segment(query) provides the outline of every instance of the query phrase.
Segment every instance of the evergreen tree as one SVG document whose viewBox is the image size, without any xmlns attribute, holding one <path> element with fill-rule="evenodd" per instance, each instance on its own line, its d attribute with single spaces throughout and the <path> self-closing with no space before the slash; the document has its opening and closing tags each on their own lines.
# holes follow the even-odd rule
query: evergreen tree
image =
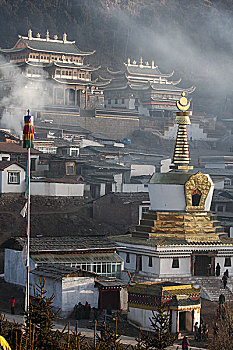
<svg viewBox="0 0 233 350">
<path fill-rule="evenodd" d="M 149 334 L 148 332 L 147 334 L 143 333 L 141 337 L 141 344 L 142 348 L 150 350 L 152 349 L 161 350 L 165 349 L 167 346 L 172 345 L 175 339 L 176 338 L 172 336 L 170 332 L 170 316 L 168 312 L 168 308 L 165 305 L 161 304 L 157 304 L 154 311 L 153 309 L 152 312 L 152 318 L 150 318 L 151 324 L 153 328 L 153 332 Z"/>
<path fill-rule="evenodd" d="M 34 298 L 31 299 L 30 304 L 29 311 L 26 317 L 26 330 L 29 335 L 29 339 L 33 340 L 35 348 L 41 349 L 51 350 L 59 348 L 59 340 L 60 336 L 59 332 L 53 332 L 54 321 L 58 315 L 59 311 L 55 313 L 53 310 L 53 300 L 55 296 L 53 295 L 49 297 L 46 296 L 47 291 L 45 289 L 45 280 L 41 281 L 40 279 L 40 284 L 36 286 Z"/>
<path fill-rule="evenodd" d="M 217 314 L 217 319 L 215 320 L 214 331 L 214 337 L 210 345 L 210 348 L 214 350 L 225 350 L 232 349 L 233 339 L 233 312 L 232 301 L 225 302 L 221 303 L 220 303 Z"/>
</svg>

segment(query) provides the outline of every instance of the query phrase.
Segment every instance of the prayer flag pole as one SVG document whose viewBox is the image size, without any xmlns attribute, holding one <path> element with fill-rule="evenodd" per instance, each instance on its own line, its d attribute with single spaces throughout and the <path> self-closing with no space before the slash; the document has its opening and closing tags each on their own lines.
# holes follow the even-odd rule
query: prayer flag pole
<svg viewBox="0 0 233 350">
<path fill-rule="evenodd" d="M 34 147 L 34 127 L 32 122 L 32 118 L 30 114 L 30 110 L 28 110 L 28 114 L 24 117 L 23 142 L 23 148 L 27 148 L 28 152 L 27 164 L 26 185 L 25 196 L 27 199 L 27 247 L 26 264 L 27 274 L 26 279 L 25 302 L 25 313 L 26 315 L 29 311 L 30 297 L 29 291 L 30 293 L 30 285 L 29 281 L 30 277 L 30 170 L 31 166 L 30 153 L 30 149 Z"/>
</svg>

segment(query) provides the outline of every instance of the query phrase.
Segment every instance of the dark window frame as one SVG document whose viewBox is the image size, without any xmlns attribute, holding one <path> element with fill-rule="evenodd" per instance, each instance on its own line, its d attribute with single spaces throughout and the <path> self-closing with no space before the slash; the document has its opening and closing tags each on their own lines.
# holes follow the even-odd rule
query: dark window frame
<svg viewBox="0 0 233 350">
<path fill-rule="evenodd" d="M 225 257 L 224 266 L 225 267 L 231 267 L 231 257 Z"/>
<path fill-rule="evenodd" d="M 153 267 L 153 260 L 152 256 L 149 256 L 148 262 L 148 266 L 151 267 Z"/>
<path fill-rule="evenodd" d="M 172 268 L 179 268 L 179 258 L 173 258 L 172 264 Z"/>
<path fill-rule="evenodd" d="M 128 253 L 126 253 L 126 263 L 130 263 L 130 254 Z"/>
<path fill-rule="evenodd" d="M 13 185 L 19 185 L 20 183 L 20 171 L 8 171 L 8 184 Z M 14 182 L 10 181 L 10 177 L 13 176 L 10 174 L 17 174 L 17 182 Z"/>
</svg>

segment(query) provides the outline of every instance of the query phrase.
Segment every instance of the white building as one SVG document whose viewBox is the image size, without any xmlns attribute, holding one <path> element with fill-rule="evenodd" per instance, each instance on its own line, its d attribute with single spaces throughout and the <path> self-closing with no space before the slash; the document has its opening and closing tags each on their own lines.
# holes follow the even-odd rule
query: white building
<svg viewBox="0 0 233 350">
<path fill-rule="evenodd" d="M 135 326 L 147 331 L 153 331 L 150 319 L 153 319 L 153 311 L 156 316 L 156 311 L 154 311 L 160 304 L 164 305 L 166 309 L 165 313 L 167 313 L 170 317 L 171 333 L 177 333 L 181 331 L 186 331 L 193 332 L 195 323 L 200 324 L 200 318 L 201 302 L 200 295 L 201 289 L 193 287 L 192 285 L 184 285 L 168 282 L 157 282 L 151 283 L 151 282 L 139 283 L 133 284 L 128 287 L 128 321 L 134 324 Z"/>
<path fill-rule="evenodd" d="M 25 192 L 25 170 L 26 170 L 24 166 L 17 162 L 4 161 L 0 161 L 0 193 L 2 194 L 15 193 L 21 193 Z"/>
</svg>

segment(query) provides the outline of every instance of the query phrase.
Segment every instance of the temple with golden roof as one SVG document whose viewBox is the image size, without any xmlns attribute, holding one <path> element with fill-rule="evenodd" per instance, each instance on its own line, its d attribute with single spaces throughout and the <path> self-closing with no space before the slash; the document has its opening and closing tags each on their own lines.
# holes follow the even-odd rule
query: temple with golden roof
<svg viewBox="0 0 233 350">
<path fill-rule="evenodd" d="M 140 278 L 157 279 L 202 276 L 214 276 L 216 265 L 220 264 L 221 274 L 228 268 L 229 276 L 233 275 L 233 239 L 228 237 L 212 212 L 210 210 L 214 187 L 213 181 L 208 174 L 196 172 L 190 164 L 190 158 L 187 134 L 187 127 L 190 123 L 189 113 L 190 103 L 187 99 L 185 92 L 176 104 L 178 110 L 175 117 L 178 125 L 177 135 L 172 164 L 168 173 L 154 173 L 148 184 L 151 207 L 151 210 L 144 214 L 140 223 L 132 234 L 115 237 L 120 246 L 119 253 L 125 262 L 125 268 Z"/>
</svg>

